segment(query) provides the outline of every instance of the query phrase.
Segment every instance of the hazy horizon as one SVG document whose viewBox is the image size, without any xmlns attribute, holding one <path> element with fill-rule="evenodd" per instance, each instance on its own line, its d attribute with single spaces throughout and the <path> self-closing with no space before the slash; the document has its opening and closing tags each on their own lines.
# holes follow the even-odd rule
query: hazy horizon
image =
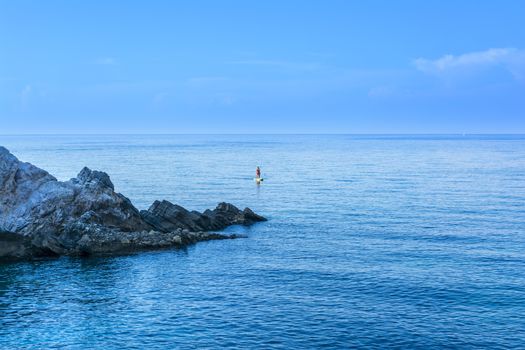
<svg viewBox="0 0 525 350">
<path fill-rule="evenodd" d="M 210 135 L 240 135 L 251 135 L 255 136 L 260 135 L 295 135 L 299 136 L 304 135 L 312 135 L 357 136 L 525 136 L 525 133 L 332 133 L 328 132 L 322 133 L 296 133 L 282 132 L 260 133 L 244 133 L 240 132 L 234 133 L 157 133 L 153 132 L 143 133 L 117 133 L 111 132 L 113 133 L 10 133 L 0 134 L 0 136 L 73 136 L 77 135 L 82 136 L 100 136 L 123 135 L 147 136 L 150 135 Z"/>
</svg>

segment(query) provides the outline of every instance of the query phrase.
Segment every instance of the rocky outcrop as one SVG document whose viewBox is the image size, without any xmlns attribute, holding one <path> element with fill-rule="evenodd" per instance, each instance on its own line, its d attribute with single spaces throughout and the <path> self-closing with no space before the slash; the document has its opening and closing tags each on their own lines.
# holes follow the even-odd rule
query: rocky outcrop
<svg viewBox="0 0 525 350">
<path fill-rule="evenodd" d="M 14 259 L 21 258 L 30 257 L 32 254 L 32 246 L 30 240 L 25 237 L 21 235 L 5 232 L 0 232 L 0 257 L 9 257 Z"/>
<path fill-rule="evenodd" d="M 133 206 L 128 198 L 114 191 L 114 187 L 108 175 L 105 173 L 84 168 L 77 177 L 65 182 L 58 181 L 47 172 L 31 164 L 21 162 L 4 148 L 0 146 L 0 229 L 8 232 L 12 232 L 27 236 L 37 232 L 52 233 L 60 232 L 67 224 L 78 221 L 99 224 L 108 227 L 116 227 L 124 231 L 141 230 L 150 228 L 142 219 L 138 210 Z"/>
<path fill-rule="evenodd" d="M 247 207 L 243 212 L 231 204 L 225 203 L 221 203 L 213 210 L 207 210 L 203 213 L 196 211 L 189 211 L 182 207 L 171 203 L 167 201 L 155 201 L 147 211 L 141 211 L 142 218 L 155 229 L 162 232 L 169 232 L 178 229 L 186 229 L 192 231 L 205 231 L 220 230 L 235 224 L 246 225 L 250 225 L 256 222 L 265 220 L 266 219 L 256 214 Z"/>
<path fill-rule="evenodd" d="M 213 210 L 207 210 L 202 213 L 187 210 L 182 207 L 166 201 L 157 201 L 147 210 L 140 212 L 136 209 L 128 198 L 114 191 L 114 185 L 106 173 L 85 168 L 74 178 L 68 181 L 61 182 L 45 171 L 31 164 L 21 162 L 6 149 L 0 146 L 0 257 L 11 257 L 20 258 L 44 255 L 75 255 L 148 249 L 172 246 L 181 246 L 203 240 L 230 238 L 234 237 L 205 232 L 220 230 L 234 224 L 249 225 L 266 219 L 254 213 L 248 208 L 242 211 L 230 204 L 221 203 Z"/>
</svg>

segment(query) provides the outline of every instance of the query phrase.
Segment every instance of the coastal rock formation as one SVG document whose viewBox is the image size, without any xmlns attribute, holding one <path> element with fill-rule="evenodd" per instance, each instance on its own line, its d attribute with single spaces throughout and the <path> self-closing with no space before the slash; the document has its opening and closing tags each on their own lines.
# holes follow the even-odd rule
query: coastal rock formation
<svg viewBox="0 0 525 350">
<path fill-rule="evenodd" d="M 133 206 L 128 198 L 114 191 L 114 187 L 108 175 L 105 173 L 84 168 L 77 177 L 62 183 L 45 171 L 31 164 L 21 162 L 4 148 L 0 146 L 0 230 L 17 233 L 26 236 L 36 233 L 53 233 L 60 232 L 67 224 L 78 221 L 98 224 L 109 227 L 116 227 L 124 231 L 141 230 L 150 228 L 143 221 L 138 210 Z"/>
<path fill-rule="evenodd" d="M 25 258 L 29 257 L 33 255 L 33 249 L 30 240 L 25 237 L 21 235 L 10 233 L 4 232 L 0 232 L 0 258 L 4 257 L 11 258 Z"/>
<path fill-rule="evenodd" d="M 155 229 L 162 232 L 169 232 L 178 229 L 186 229 L 192 231 L 205 231 L 220 230 L 235 224 L 246 225 L 250 225 L 256 222 L 265 220 L 264 218 L 256 214 L 247 207 L 243 212 L 231 204 L 225 203 L 221 203 L 213 210 L 207 210 L 203 213 L 195 211 L 189 211 L 182 207 L 163 200 L 165 201 L 155 201 L 148 210 L 141 211 L 142 218 Z"/>
<path fill-rule="evenodd" d="M 85 168 L 74 178 L 68 181 L 61 182 L 45 171 L 31 164 L 21 162 L 5 148 L 0 146 L 0 257 L 13 257 L 20 258 L 44 255 L 77 255 L 99 253 L 106 253 L 173 246 L 181 246 L 203 240 L 231 238 L 235 237 L 205 232 L 219 230 L 234 224 L 249 225 L 266 219 L 254 213 L 247 207 L 243 212 L 231 204 L 220 203 L 216 209 L 203 212 L 190 211 L 166 201 L 155 201 L 149 209 L 139 212 L 127 197 L 114 191 L 114 185 L 106 173 Z"/>
</svg>

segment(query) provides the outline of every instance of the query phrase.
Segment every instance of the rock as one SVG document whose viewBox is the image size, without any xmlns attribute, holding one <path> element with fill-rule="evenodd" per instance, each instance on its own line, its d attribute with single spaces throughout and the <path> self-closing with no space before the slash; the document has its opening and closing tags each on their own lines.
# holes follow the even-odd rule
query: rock
<svg viewBox="0 0 525 350">
<path fill-rule="evenodd" d="M 4 232 L 0 232 L 0 257 L 4 257 L 4 259 L 18 259 L 25 258 L 31 256 L 31 245 L 30 240 L 23 236 L 11 233 Z"/>
<path fill-rule="evenodd" d="M 65 182 L 58 181 L 48 173 L 28 163 L 20 162 L 4 148 L 0 146 L 0 228 L 9 232 L 13 232 L 27 236 L 39 232 L 58 233 L 69 223 L 76 221 L 100 224 L 107 227 L 115 227 L 125 231 L 137 230 L 147 227 L 141 217 L 139 212 L 126 197 L 114 191 L 114 187 L 107 174 L 85 168 L 81 171 L 77 177 Z"/>
<path fill-rule="evenodd" d="M 91 238 L 86 234 L 85 233 L 77 243 L 80 247 L 87 247 L 89 246 L 91 242 Z"/>
<path fill-rule="evenodd" d="M 141 211 L 141 215 L 145 222 L 162 232 L 168 232 L 180 229 L 191 231 L 205 231 L 220 230 L 234 224 L 250 225 L 256 222 L 267 221 L 264 217 L 258 215 L 248 208 L 243 211 L 231 204 L 225 203 L 221 203 L 213 210 L 207 210 L 202 213 L 195 211 L 191 212 L 180 206 L 171 203 L 167 201 L 155 201 L 147 211 Z"/>
<path fill-rule="evenodd" d="M 164 200 L 165 201 L 155 201 L 147 211 L 141 211 L 141 215 L 144 221 L 145 221 L 156 229 L 163 232 L 168 232 L 180 228 L 190 230 L 199 230 L 197 223 L 199 219 L 199 215 L 195 213 L 191 212 L 180 206 L 176 205 Z"/>
<path fill-rule="evenodd" d="M 267 220 L 247 208 L 241 211 L 231 204 L 221 203 L 213 210 L 207 210 L 202 213 L 191 211 L 167 201 L 155 201 L 149 209 L 139 212 L 128 198 L 116 192 L 108 174 L 84 167 L 76 178 L 62 182 L 43 170 L 31 164 L 20 161 L 6 149 L 0 146 L 0 258 L 28 258 L 45 255 L 78 255 L 98 253 L 108 253 L 189 244 L 203 240 L 233 238 L 237 237 L 217 234 L 203 234 L 202 231 L 216 231 L 235 224 L 247 225 Z"/>
</svg>

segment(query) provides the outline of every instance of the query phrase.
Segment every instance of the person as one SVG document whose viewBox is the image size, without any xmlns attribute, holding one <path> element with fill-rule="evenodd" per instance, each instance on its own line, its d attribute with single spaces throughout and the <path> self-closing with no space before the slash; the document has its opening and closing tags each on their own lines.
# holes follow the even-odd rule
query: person
<svg viewBox="0 0 525 350">
<path fill-rule="evenodd" d="M 261 173 L 260 168 L 261 167 L 257 166 L 256 171 L 256 177 L 258 180 L 261 176 Z"/>
</svg>

